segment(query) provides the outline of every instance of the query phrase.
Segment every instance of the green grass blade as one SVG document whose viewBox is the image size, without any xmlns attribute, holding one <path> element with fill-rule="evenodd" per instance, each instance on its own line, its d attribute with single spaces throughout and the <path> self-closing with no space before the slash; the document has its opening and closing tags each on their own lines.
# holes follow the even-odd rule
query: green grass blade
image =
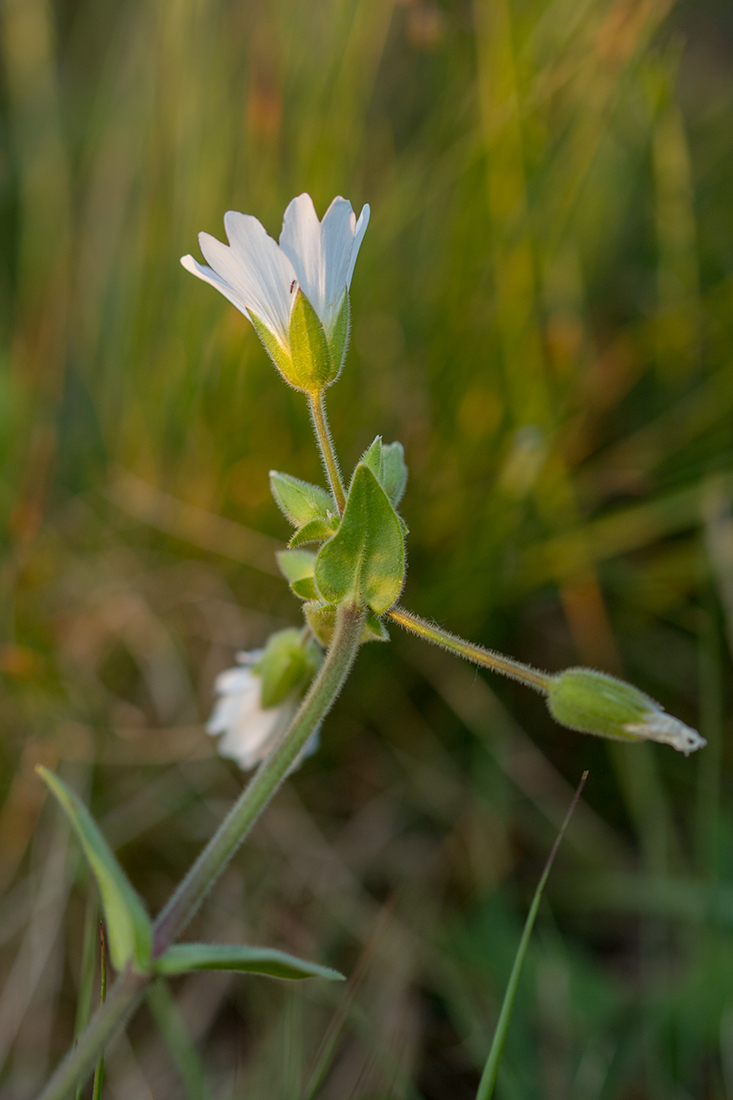
<svg viewBox="0 0 733 1100">
<path fill-rule="evenodd" d="M 582 776 L 560 829 L 549 855 L 534 895 L 515 957 L 492 1043 L 479 1085 L 476 1100 L 490 1100 L 493 1094 L 523 965 L 531 935 L 544 889 L 558 849 L 581 794 L 588 774 L 587 770 Z"/>
<path fill-rule="evenodd" d="M 188 1032 L 185 1022 L 174 997 L 164 979 L 152 983 L 147 993 L 147 1004 L 164 1039 L 183 1083 L 188 1100 L 206 1100 L 209 1095 L 206 1079 L 206 1071 L 196 1048 Z"/>
</svg>

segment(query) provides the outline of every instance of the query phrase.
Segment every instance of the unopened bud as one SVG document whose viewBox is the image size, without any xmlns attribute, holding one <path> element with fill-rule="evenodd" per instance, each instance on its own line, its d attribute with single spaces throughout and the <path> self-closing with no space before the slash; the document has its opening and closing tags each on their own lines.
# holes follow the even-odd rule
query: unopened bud
<svg viewBox="0 0 733 1100">
<path fill-rule="evenodd" d="M 661 705 L 643 692 L 629 684 L 604 673 L 585 668 L 570 668 L 553 678 L 547 692 L 548 707 L 555 720 L 570 728 L 604 737 L 626 741 L 654 741 L 667 744 L 686 755 L 704 746 L 706 742 L 699 733 L 665 712 Z"/>
</svg>

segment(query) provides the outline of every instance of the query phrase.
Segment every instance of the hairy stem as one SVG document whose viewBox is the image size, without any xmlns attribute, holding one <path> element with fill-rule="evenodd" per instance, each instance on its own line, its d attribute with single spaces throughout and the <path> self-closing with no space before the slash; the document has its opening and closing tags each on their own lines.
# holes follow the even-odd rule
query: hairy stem
<svg viewBox="0 0 733 1100">
<path fill-rule="evenodd" d="M 548 692 L 553 676 L 499 653 L 463 640 L 439 627 L 400 607 L 393 607 L 388 613 L 389 617 L 404 628 L 429 641 L 474 663 L 521 682 L 542 693 Z"/>
<path fill-rule="evenodd" d="M 333 446 L 326 411 L 323 391 L 309 395 L 310 410 L 317 440 L 333 495 L 340 514 L 344 511 L 346 500 L 345 492 L 337 459 Z"/>
<path fill-rule="evenodd" d="M 340 606 L 338 610 L 334 635 L 323 663 L 283 740 L 262 764 L 215 834 L 161 912 L 154 925 L 153 958 L 159 957 L 189 921 L 283 781 L 312 733 L 327 714 L 342 689 L 358 650 L 365 614 L 360 608 Z M 143 998 L 148 985 L 154 976 L 127 972 L 119 978 L 79 1039 L 56 1070 L 38 1100 L 64 1100 L 81 1079 L 86 1080 L 108 1042 L 124 1024 Z"/>
</svg>

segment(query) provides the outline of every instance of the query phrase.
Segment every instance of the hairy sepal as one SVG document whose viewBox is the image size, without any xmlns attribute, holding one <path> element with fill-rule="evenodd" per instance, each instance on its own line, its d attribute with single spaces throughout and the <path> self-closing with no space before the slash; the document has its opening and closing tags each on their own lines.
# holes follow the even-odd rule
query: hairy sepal
<svg viewBox="0 0 733 1100">
<path fill-rule="evenodd" d="M 294 385 L 299 389 L 310 394 L 318 393 L 335 379 L 338 369 L 334 370 L 328 340 L 322 324 L 312 305 L 299 287 L 290 317 L 289 339 Z"/>
</svg>

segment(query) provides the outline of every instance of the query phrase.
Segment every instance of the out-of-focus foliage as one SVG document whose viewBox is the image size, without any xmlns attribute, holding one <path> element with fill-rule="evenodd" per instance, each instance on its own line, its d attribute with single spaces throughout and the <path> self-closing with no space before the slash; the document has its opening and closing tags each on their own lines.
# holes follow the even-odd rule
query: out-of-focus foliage
<svg viewBox="0 0 733 1100">
<path fill-rule="evenodd" d="M 281 383 L 243 317 L 177 265 L 201 228 L 221 236 L 226 208 L 255 213 L 274 234 L 288 199 L 308 189 L 321 213 L 336 192 L 373 208 L 352 287 L 352 350 L 329 402 L 336 443 L 349 469 L 376 433 L 404 442 L 412 476 L 401 508 L 411 528 L 406 604 L 452 629 L 553 671 L 578 661 L 627 677 L 707 736 L 709 748 L 687 761 L 661 746 L 610 746 L 552 725 L 530 693 L 488 679 L 405 636 L 363 649 L 348 689 L 324 728 L 322 748 L 280 795 L 195 922 L 195 939 L 272 944 L 350 973 L 347 990 L 313 981 L 293 990 L 254 978 L 200 973 L 159 988 L 106 1060 L 110 1097 L 294 1098 L 394 1097 L 461 1100 L 474 1094 L 530 894 L 580 771 L 591 768 L 585 797 L 557 863 L 512 1024 L 499 1087 L 503 1100 L 733 1098 L 733 760 L 725 745 L 733 631 L 733 219 L 730 121 L 733 104 L 733 20 L 724 0 L 322 0 L 5 0 L 0 14 L 0 509 L 3 517 L 0 887 L 2 1093 L 19 1100 L 32 1096 L 98 995 L 91 960 L 96 904 L 76 847 L 33 770 L 51 765 L 85 798 L 151 912 L 162 904 L 243 783 L 203 731 L 216 673 L 274 629 L 298 623 L 299 605 L 277 574 L 274 552 L 290 535 L 268 492 L 270 467 L 316 481 L 321 476 L 302 398 Z"/>
</svg>

